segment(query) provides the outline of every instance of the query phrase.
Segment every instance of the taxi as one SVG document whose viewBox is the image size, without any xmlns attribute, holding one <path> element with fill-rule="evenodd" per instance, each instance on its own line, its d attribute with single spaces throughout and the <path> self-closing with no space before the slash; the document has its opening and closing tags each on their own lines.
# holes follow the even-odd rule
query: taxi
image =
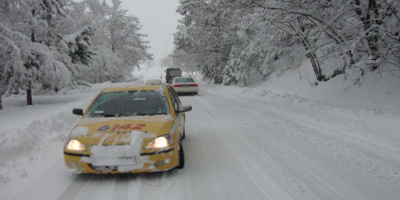
<svg viewBox="0 0 400 200">
<path fill-rule="evenodd" d="M 139 173 L 165 171 L 184 167 L 184 152 L 181 143 L 185 136 L 185 113 L 193 108 L 189 105 L 182 105 L 178 96 L 172 87 L 167 84 L 163 85 L 134 85 L 113 87 L 101 91 L 93 100 L 85 111 L 79 108 L 73 109 L 73 113 L 82 117 L 80 121 L 73 129 L 63 147 L 65 164 L 67 168 L 77 173 L 106 174 L 129 173 Z"/>
</svg>

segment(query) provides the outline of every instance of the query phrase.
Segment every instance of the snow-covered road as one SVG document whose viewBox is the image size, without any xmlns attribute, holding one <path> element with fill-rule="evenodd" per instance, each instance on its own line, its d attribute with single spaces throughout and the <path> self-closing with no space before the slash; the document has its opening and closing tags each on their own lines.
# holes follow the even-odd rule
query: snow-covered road
<svg viewBox="0 0 400 200">
<path fill-rule="evenodd" d="M 181 96 L 182 103 L 193 105 L 193 110 L 186 115 L 186 137 L 183 143 L 185 154 L 185 169 L 165 173 L 134 175 L 75 175 L 65 169 L 62 154 L 62 139 L 58 137 L 52 139 L 53 143 L 46 152 L 41 147 L 37 152 L 44 155 L 27 157 L 24 168 L 17 169 L 2 170 L 0 192 L 2 199 L 131 199 L 239 199 L 303 200 L 318 199 L 328 200 L 347 199 L 351 200 L 386 199 L 398 199 L 400 195 L 400 137 L 396 131 L 400 130 L 400 126 L 396 117 L 366 112 L 356 112 L 338 107 L 331 107 L 295 97 L 287 97 L 276 95 L 267 95 L 262 98 L 252 98 L 215 88 L 206 85 L 200 89 L 200 96 Z M 60 120 L 65 122 L 66 126 L 58 126 L 66 135 L 79 118 L 68 113 L 77 102 L 66 103 L 49 119 L 36 122 L 56 126 Z M 26 127 L 38 131 L 49 131 L 43 126 L 32 126 Z M 90 98 L 85 98 L 79 101 L 83 106 Z"/>
</svg>

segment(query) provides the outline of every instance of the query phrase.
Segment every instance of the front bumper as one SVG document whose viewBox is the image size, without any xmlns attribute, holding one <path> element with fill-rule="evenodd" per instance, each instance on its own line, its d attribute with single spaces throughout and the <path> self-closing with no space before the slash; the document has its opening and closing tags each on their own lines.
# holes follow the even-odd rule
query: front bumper
<svg viewBox="0 0 400 200">
<path fill-rule="evenodd" d="M 179 164 L 179 156 L 178 147 L 175 147 L 169 150 L 157 152 L 156 154 L 152 153 L 144 153 L 140 155 L 134 157 L 114 158 L 105 159 L 103 163 L 104 164 L 100 164 L 93 155 L 89 154 L 76 154 L 69 152 L 64 151 L 64 158 L 66 167 L 71 170 L 78 173 L 103 174 L 109 174 L 132 173 L 141 173 L 154 172 L 167 171 L 173 169 Z"/>
</svg>

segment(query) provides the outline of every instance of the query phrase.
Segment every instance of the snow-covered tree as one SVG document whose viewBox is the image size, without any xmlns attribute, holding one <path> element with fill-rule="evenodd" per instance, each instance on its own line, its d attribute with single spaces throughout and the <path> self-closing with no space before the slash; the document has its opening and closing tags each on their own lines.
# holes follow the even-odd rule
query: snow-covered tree
<svg viewBox="0 0 400 200">
<path fill-rule="evenodd" d="M 91 44 L 91 58 L 92 62 L 88 66 L 94 70 L 99 63 L 99 69 L 93 71 L 92 75 L 89 79 L 95 82 L 100 82 L 109 80 L 114 81 L 123 81 L 129 78 L 132 70 L 142 62 L 152 59 L 152 55 L 148 53 L 148 42 L 144 39 L 147 35 L 139 33 L 141 26 L 138 18 L 127 14 L 127 10 L 121 9 L 121 2 L 118 0 L 113 0 L 110 7 L 105 1 L 93 0 L 87 0 L 78 5 L 75 5 L 74 14 L 75 21 L 79 22 L 81 26 L 88 26 L 92 27 L 96 30 L 90 38 Z"/>
<path fill-rule="evenodd" d="M 323 0 L 319 1 L 277 0 L 210 0 L 206 1 L 196 0 L 180 0 L 181 4 L 177 11 L 182 15 L 181 24 L 175 36 L 176 50 L 174 56 L 182 57 L 187 64 L 201 67 L 206 78 L 223 76 L 223 83 L 237 82 L 241 79 L 245 80 L 248 75 L 254 73 L 260 73 L 267 75 L 276 67 L 272 64 L 287 54 L 290 58 L 297 54 L 309 59 L 312 65 L 317 81 L 327 81 L 338 75 L 345 74 L 346 77 L 354 71 L 359 71 L 359 77 L 373 71 L 393 70 L 399 67 L 399 41 L 400 3 L 392 0 L 384 0 L 380 1 L 372 0 L 365 1 L 353 0 Z M 218 57 L 213 50 L 223 53 Z"/>
<path fill-rule="evenodd" d="M 121 0 L 113 0 L 111 8 L 109 10 L 109 18 L 106 22 L 110 36 L 109 41 L 113 52 L 119 55 L 124 59 L 124 66 L 139 67 L 139 63 L 148 59 L 151 59 L 151 55 L 147 53 L 147 42 L 142 39 L 147 36 L 139 33 L 141 26 L 137 17 L 131 16 L 126 15 L 127 11 L 121 8 Z M 127 68 L 124 73 L 130 73 L 133 68 Z"/>
<path fill-rule="evenodd" d="M 68 70 L 65 65 L 59 57 L 62 57 L 55 48 L 55 44 L 59 41 L 60 37 L 57 27 L 57 20 L 63 17 L 64 13 L 62 7 L 68 3 L 68 1 L 34 0 L 29 0 L 25 1 L 19 0 L 6 0 L 1 2 L 2 16 L 1 22 L 2 24 L 2 38 L 0 46 L 4 53 L 2 57 L 3 65 L 3 74 L 2 78 L 3 88 L 6 87 L 5 93 L 9 94 L 21 90 L 27 90 L 27 101 L 28 105 L 32 105 L 31 89 L 42 90 L 52 90 L 56 91 L 70 84 Z"/>
<path fill-rule="evenodd" d="M 221 7 L 214 5 L 215 1 L 199 0 L 182 0 L 178 12 L 184 17 L 181 21 L 181 25 L 178 26 L 178 32 L 174 35 L 175 37 L 176 52 L 186 52 L 187 55 L 182 55 L 181 60 L 190 68 L 194 69 L 199 68 L 203 73 L 205 77 L 212 80 L 216 83 L 222 83 L 223 79 L 223 70 L 228 60 L 230 49 L 233 46 L 232 37 L 228 36 L 232 33 L 229 27 L 229 21 L 231 20 L 225 10 Z M 175 57 L 180 55 L 176 54 Z"/>
<path fill-rule="evenodd" d="M 108 6 L 105 1 L 93 0 L 88 0 L 81 2 L 73 2 L 69 0 L 1 0 L 0 5 L 0 93 L 0 97 L 4 94 L 8 95 L 22 91 L 26 91 L 28 105 L 32 104 L 32 93 L 55 93 L 76 85 L 106 81 L 124 81 L 135 66 L 147 59 L 151 59 L 151 55 L 147 53 L 147 42 L 143 39 L 147 35 L 139 34 L 140 24 L 137 18 L 132 16 L 127 16 L 125 11 L 120 8 L 120 1 L 114 0 L 112 7 Z"/>
</svg>

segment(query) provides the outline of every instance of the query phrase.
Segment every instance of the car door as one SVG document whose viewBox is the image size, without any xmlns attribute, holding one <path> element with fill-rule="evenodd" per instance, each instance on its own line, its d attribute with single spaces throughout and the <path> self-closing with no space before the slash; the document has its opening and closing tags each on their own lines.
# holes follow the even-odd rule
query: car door
<svg viewBox="0 0 400 200">
<path fill-rule="evenodd" d="M 174 110 L 176 115 L 176 120 L 178 120 L 178 128 L 181 139 L 183 136 L 184 127 L 185 119 L 185 113 L 177 113 L 176 110 L 177 110 L 180 105 L 181 107 L 181 102 L 178 95 L 177 94 L 174 90 L 173 88 L 169 88 L 168 91 L 171 98 L 171 100 L 174 106 L 173 107 Z"/>
</svg>

